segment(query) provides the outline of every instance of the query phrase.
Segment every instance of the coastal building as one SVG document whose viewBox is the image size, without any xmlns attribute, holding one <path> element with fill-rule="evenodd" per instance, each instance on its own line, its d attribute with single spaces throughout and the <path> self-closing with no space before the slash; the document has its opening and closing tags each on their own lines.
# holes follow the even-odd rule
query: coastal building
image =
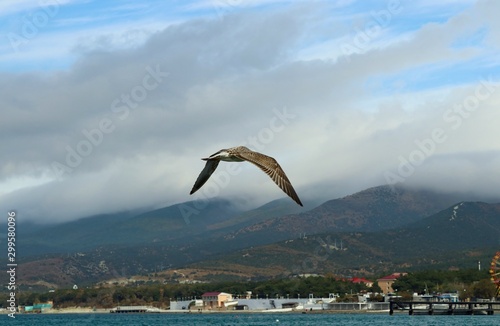
<svg viewBox="0 0 500 326">
<path fill-rule="evenodd" d="M 206 309 L 220 308 L 224 307 L 226 302 L 233 301 L 233 299 L 232 294 L 227 293 L 223 292 L 207 292 L 202 295 L 203 307 Z"/>
<path fill-rule="evenodd" d="M 379 286 L 382 290 L 385 295 L 390 294 L 388 293 L 393 293 L 394 291 L 392 287 L 393 284 L 398 278 L 402 276 L 407 275 L 407 273 L 392 273 L 392 274 L 385 276 L 376 280 Z"/>
<path fill-rule="evenodd" d="M 339 311 L 350 311 L 354 310 L 367 311 L 374 311 L 389 310 L 389 302 L 369 302 L 365 299 L 361 302 L 337 302 L 338 294 L 330 293 L 327 298 L 317 298 L 310 294 L 309 297 L 287 297 L 261 298 L 249 298 L 245 296 L 225 302 L 221 306 L 222 310 L 234 310 L 257 311 L 265 312 L 306 311 L 320 311 L 324 310 Z M 192 309 L 195 299 L 180 301 L 170 301 L 170 311 L 184 311 Z M 218 297 L 218 292 L 209 292 L 205 294 L 205 298 L 212 297 L 213 307 L 216 307 L 215 301 L 214 297 Z M 204 309 L 195 309 L 201 312 L 204 310 L 212 310 L 209 306 L 204 306 Z"/>
<path fill-rule="evenodd" d="M 53 308 L 53 301 L 49 301 L 45 303 L 40 303 L 34 304 L 30 306 L 19 306 L 19 311 L 22 313 L 41 313 L 48 310 Z"/>
</svg>

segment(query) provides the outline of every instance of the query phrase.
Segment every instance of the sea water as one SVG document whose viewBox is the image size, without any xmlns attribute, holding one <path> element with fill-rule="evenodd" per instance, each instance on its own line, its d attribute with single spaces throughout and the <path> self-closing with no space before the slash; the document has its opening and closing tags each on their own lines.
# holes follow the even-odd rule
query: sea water
<svg viewBox="0 0 500 326">
<path fill-rule="evenodd" d="M 0 315 L 0 325 L 35 325 L 39 326 L 60 325 L 77 325 L 81 326 L 86 325 L 177 325 L 242 325 L 262 326 L 275 325 L 287 325 L 300 326 L 309 325 L 320 326 L 324 325 L 371 326 L 393 325 L 416 326 L 439 326 L 443 325 L 452 326 L 485 326 L 500 325 L 500 315 L 450 316 L 446 315 L 434 316 L 423 315 L 411 316 L 402 313 L 393 315 L 379 313 L 375 314 L 330 314 L 270 313 L 235 313 L 181 314 L 164 313 L 160 314 L 50 314 L 16 315 L 15 320 L 5 315 Z"/>
</svg>

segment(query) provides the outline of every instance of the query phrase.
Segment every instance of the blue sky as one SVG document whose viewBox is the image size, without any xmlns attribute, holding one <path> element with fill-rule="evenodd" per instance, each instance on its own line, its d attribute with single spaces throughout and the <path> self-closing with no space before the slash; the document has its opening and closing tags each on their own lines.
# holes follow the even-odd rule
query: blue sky
<svg viewBox="0 0 500 326">
<path fill-rule="evenodd" d="M 31 220 L 43 215 L 57 222 L 93 214 L 142 207 L 160 206 L 216 196 L 245 198 L 248 208 L 283 196 L 256 167 L 243 165 L 243 172 L 210 193 L 187 194 L 203 165 L 199 159 L 220 149 L 254 142 L 253 147 L 278 159 L 302 198 L 330 200 L 368 187 L 395 182 L 447 191 L 455 190 L 500 198 L 500 181 L 490 176 L 499 175 L 500 151 L 495 123 L 499 118 L 500 22 L 496 16 L 500 6 L 498 1 L 350 1 L 210 0 L 188 1 L 154 1 L 28 0 L 0 2 L 0 90 L 2 151 L 7 157 L 0 162 L 0 207 L 18 210 Z M 277 120 L 283 128 L 271 129 Z"/>
</svg>

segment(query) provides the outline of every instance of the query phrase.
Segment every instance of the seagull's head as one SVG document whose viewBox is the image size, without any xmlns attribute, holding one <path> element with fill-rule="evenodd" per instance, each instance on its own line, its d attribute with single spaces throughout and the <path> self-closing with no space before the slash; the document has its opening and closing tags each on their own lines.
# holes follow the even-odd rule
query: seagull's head
<svg viewBox="0 0 500 326">
<path fill-rule="evenodd" d="M 223 159 L 228 157 L 229 155 L 227 149 L 223 149 L 211 155 L 207 158 L 202 158 L 202 160 L 206 160 L 204 161 L 215 159 Z"/>
</svg>

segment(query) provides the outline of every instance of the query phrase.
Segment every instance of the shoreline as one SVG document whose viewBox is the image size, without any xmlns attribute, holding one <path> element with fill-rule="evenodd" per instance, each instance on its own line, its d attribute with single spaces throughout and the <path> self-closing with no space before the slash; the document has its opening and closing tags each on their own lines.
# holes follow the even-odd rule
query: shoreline
<svg viewBox="0 0 500 326">
<path fill-rule="evenodd" d="M 300 310 L 286 310 L 282 311 L 272 309 L 274 310 L 230 310 L 222 311 L 204 310 L 200 311 L 176 310 L 161 310 L 156 312 L 134 313 L 118 313 L 121 314 L 188 314 L 256 314 L 262 313 L 263 314 L 385 314 L 389 315 L 389 311 L 381 310 L 314 310 L 310 311 Z M 40 313 L 22 313 L 16 312 L 16 315 L 27 315 L 60 314 L 113 314 L 109 311 L 113 308 L 100 308 L 96 309 L 90 308 L 83 308 L 73 307 L 71 308 L 53 308 Z M 0 314 L 6 314 L 8 311 L 1 311 Z M 400 313 L 395 311 L 395 314 Z"/>
</svg>

